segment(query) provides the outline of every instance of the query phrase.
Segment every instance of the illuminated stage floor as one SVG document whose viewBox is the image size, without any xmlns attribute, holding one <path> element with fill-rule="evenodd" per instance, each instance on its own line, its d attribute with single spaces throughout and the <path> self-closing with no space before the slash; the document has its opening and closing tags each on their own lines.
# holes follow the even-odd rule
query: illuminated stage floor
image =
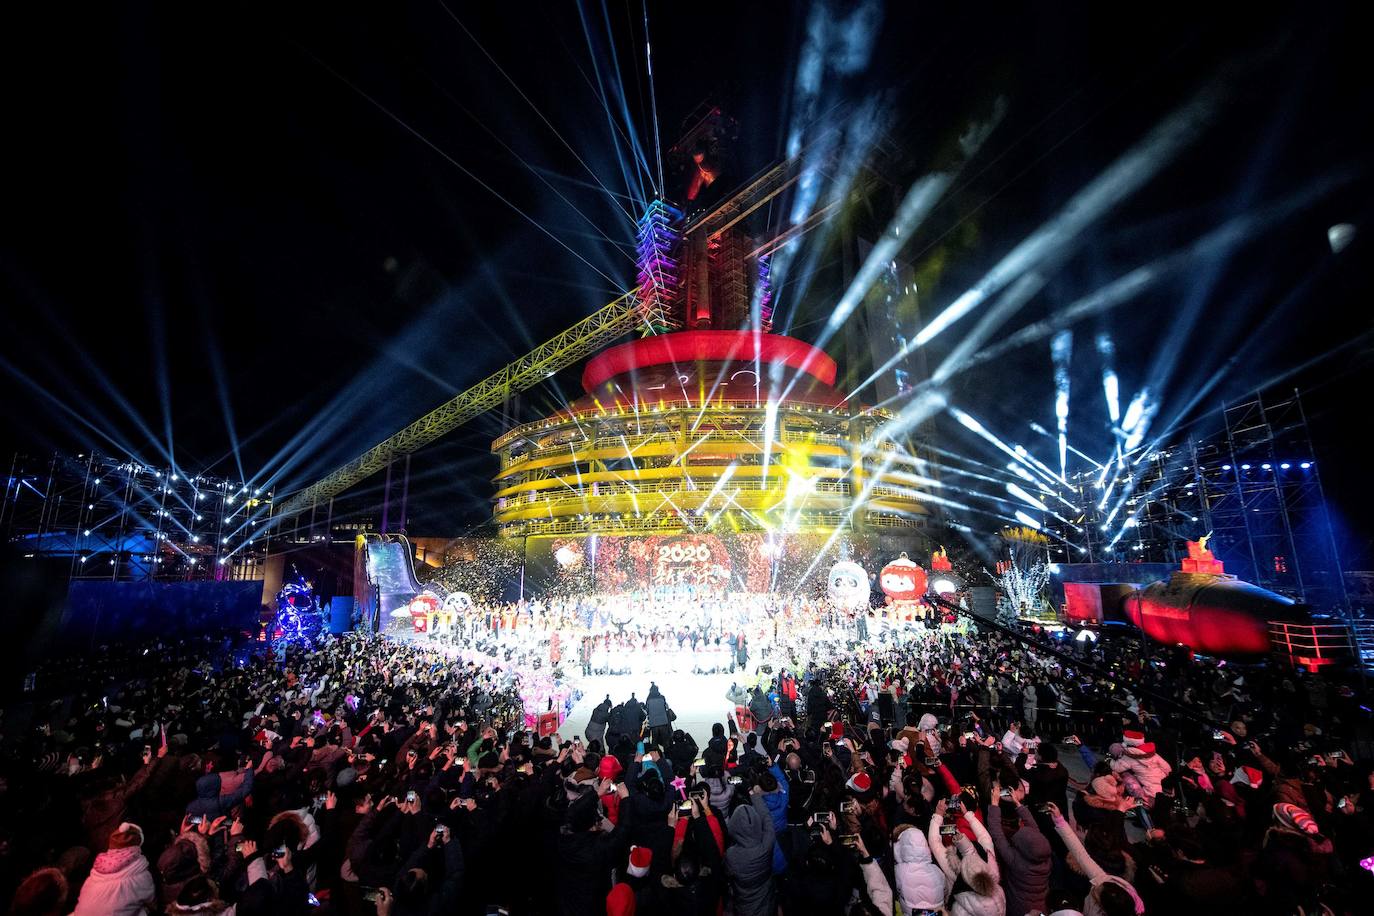
<svg viewBox="0 0 1374 916">
<path fill-rule="evenodd" d="M 726 724 L 726 715 L 733 712 L 734 707 L 726 697 L 726 691 L 747 672 L 718 674 L 667 673 L 655 675 L 614 675 L 578 677 L 575 682 L 584 694 L 559 731 L 566 740 L 575 734 L 583 735 L 593 709 L 609 692 L 613 703 L 627 701 L 632 691 L 641 702 L 647 695 L 651 681 L 656 683 L 677 716 L 674 727 L 686 730 L 702 748 L 710 738 L 712 723 Z"/>
</svg>

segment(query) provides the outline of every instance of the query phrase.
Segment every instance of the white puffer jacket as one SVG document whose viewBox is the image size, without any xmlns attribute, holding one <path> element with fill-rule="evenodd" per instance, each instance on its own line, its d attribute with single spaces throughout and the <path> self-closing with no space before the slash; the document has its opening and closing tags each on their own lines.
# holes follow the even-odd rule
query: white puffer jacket
<svg viewBox="0 0 1374 916">
<path fill-rule="evenodd" d="M 949 916 L 1006 916 L 1005 894 L 1000 884 L 1000 871 L 993 843 L 984 825 L 974 817 L 965 815 L 963 819 L 977 839 L 978 849 L 963 835 L 958 836 L 954 847 L 945 847 L 938 833 L 944 819 L 938 813 L 931 818 L 928 841 L 934 857 L 952 889 L 959 877 L 970 884 L 978 873 L 985 873 L 996 891 L 988 896 L 982 896 L 970 889 L 958 892 L 950 899 L 948 910 Z"/>
<path fill-rule="evenodd" d="M 135 916 L 146 912 L 156 899 L 156 889 L 149 864 L 140 847 L 129 846 L 102 852 L 96 858 L 91 872 L 82 887 L 72 916 Z"/>
<path fill-rule="evenodd" d="M 939 909 L 944 903 L 948 888 L 944 873 L 934 861 L 926 838 L 917 827 L 903 831 L 899 837 L 893 853 L 895 878 L 902 916 L 925 909 Z"/>
</svg>

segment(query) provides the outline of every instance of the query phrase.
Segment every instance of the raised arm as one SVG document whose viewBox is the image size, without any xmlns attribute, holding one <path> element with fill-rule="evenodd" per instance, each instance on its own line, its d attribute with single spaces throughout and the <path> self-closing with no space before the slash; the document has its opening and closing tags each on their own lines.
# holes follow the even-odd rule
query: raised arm
<svg viewBox="0 0 1374 916">
<path fill-rule="evenodd" d="M 927 838 L 932 857 L 945 876 L 947 889 L 956 879 L 956 873 L 948 860 L 948 851 L 944 844 L 944 840 L 940 832 L 940 828 L 943 824 L 943 815 L 944 805 L 943 801 L 939 803 L 937 812 L 931 817 Z"/>
<path fill-rule="evenodd" d="M 1064 818 L 1055 805 L 1051 804 L 1050 808 L 1052 821 L 1055 829 L 1067 848 L 1069 860 L 1092 882 L 1098 881 L 1108 874 L 1092 858 L 1087 852 L 1077 834 Z"/>
</svg>

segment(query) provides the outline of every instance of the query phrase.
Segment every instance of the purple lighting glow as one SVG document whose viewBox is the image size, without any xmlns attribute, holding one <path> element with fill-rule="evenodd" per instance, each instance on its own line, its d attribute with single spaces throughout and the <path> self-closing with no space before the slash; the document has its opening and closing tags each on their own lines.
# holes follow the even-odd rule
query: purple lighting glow
<svg viewBox="0 0 1374 916">
<path fill-rule="evenodd" d="M 661 199 L 654 199 L 648 206 L 639 221 L 636 241 L 640 314 L 656 333 L 675 329 L 672 308 L 679 286 L 677 251 L 681 238 L 680 232 L 674 224 L 681 220 L 682 213 Z"/>
</svg>

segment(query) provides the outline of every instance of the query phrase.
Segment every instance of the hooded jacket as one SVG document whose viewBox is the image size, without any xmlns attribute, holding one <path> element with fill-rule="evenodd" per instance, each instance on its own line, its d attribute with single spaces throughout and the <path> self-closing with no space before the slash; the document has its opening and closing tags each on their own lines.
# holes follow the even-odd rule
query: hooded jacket
<svg viewBox="0 0 1374 916">
<path fill-rule="evenodd" d="M 254 782 L 254 772 L 250 769 L 245 771 L 242 781 L 234 791 L 228 794 L 221 795 L 222 780 L 218 774 L 207 774 L 196 780 L 196 799 L 187 804 L 186 813 L 193 816 L 198 815 L 212 819 L 222 816 L 226 816 L 236 807 L 243 802 L 252 791 Z"/>
<path fill-rule="evenodd" d="M 988 830 L 995 846 L 1002 873 L 1002 884 L 1006 897 L 1008 914 L 1019 914 L 1045 911 L 1052 865 L 1052 853 L 1049 841 L 1036 826 L 1029 809 L 1022 805 L 1016 809 L 1022 825 L 1008 838 L 1004 830 L 1000 805 L 994 804 L 988 807 Z"/>
<path fill-rule="evenodd" d="M 964 835 L 958 836 L 955 847 L 945 847 L 939 833 L 944 818 L 938 814 L 931 817 L 928 838 L 933 856 L 951 886 L 952 893 L 948 907 L 949 916 L 1006 916 L 1007 911 L 1005 894 L 1000 886 L 1000 872 L 993 842 L 985 827 L 975 817 L 967 816 L 962 819 L 977 837 L 978 850 Z M 960 884 L 971 884 L 979 873 L 986 873 L 994 885 L 994 893 L 984 897 L 971 889 L 961 889 Z"/>
<path fill-rule="evenodd" d="M 929 756 L 938 756 L 941 749 L 939 737 L 937 733 L 938 721 L 932 713 L 924 713 L 918 723 L 918 730 L 920 734 L 920 740 L 925 744 L 925 750 Z"/>
<path fill-rule="evenodd" d="M 778 790 L 766 793 L 761 797 L 771 816 L 775 837 L 780 836 L 787 827 L 787 815 L 790 792 L 790 784 L 779 765 L 775 764 L 769 769 L 779 784 Z M 773 864 L 774 873 L 780 874 L 787 870 L 787 861 L 780 843 L 775 842 Z"/>
<path fill-rule="evenodd" d="M 204 835 L 193 829 L 182 832 L 160 855 L 157 864 L 162 880 L 164 898 L 174 900 L 186 883 L 197 876 L 210 874 L 212 862 L 208 841 Z"/>
<path fill-rule="evenodd" d="M 726 872 L 734 900 L 734 913 L 738 916 L 774 916 L 776 909 L 776 891 L 773 879 L 773 856 L 775 844 L 775 834 L 771 814 L 761 796 L 753 795 L 750 805 L 738 807 L 731 815 L 727 823 L 731 844 L 726 850 L 724 859 Z"/>
<path fill-rule="evenodd" d="M 773 713 L 772 705 L 762 691 L 755 691 L 749 702 L 748 706 L 750 713 L 754 718 L 758 727 L 762 728 L 763 724 L 768 722 Z"/>
<path fill-rule="evenodd" d="M 1111 763 L 1113 772 L 1121 776 L 1133 777 L 1140 788 L 1142 797 L 1151 802 L 1162 789 L 1162 780 L 1173 770 L 1169 762 L 1156 753 L 1141 754 L 1137 748 L 1127 748 L 1123 756 Z"/>
<path fill-rule="evenodd" d="M 944 872 L 934 861 L 926 838 L 917 827 L 902 831 L 893 850 L 894 869 L 897 893 L 902 909 L 902 916 L 924 909 L 937 909 L 943 905 L 949 888 Z"/>
<path fill-rule="evenodd" d="M 91 873 L 82 887 L 73 916 L 139 916 L 145 912 L 145 904 L 152 905 L 156 895 L 155 882 L 147 860 L 137 845 L 103 851 L 95 858 Z"/>
</svg>

